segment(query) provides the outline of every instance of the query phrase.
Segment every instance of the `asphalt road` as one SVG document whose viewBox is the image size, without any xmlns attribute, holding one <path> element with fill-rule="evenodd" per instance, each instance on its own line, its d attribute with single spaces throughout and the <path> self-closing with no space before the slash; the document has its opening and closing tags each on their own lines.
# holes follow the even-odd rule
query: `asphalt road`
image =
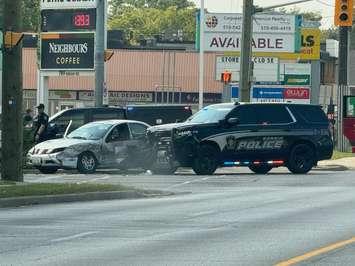
<svg viewBox="0 0 355 266">
<path fill-rule="evenodd" d="M 354 265 L 355 257 L 355 241 L 312 257 L 309 252 L 355 237 L 355 172 L 314 171 L 307 175 L 289 175 L 285 169 L 276 170 L 268 175 L 254 175 L 246 170 L 232 170 L 221 170 L 216 176 L 196 176 L 185 170 L 174 176 L 154 176 L 146 173 L 140 174 L 122 175 L 118 173 L 111 175 L 107 172 L 100 173 L 94 176 L 83 176 L 62 172 L 55 176 L 27 175 L 25 180 L 33 182 L 116 182 L 146 188 L 161 189 L 180 192 L 190 192 L 171 197 L 133 200 L 122 200 L 35 206 L 0 210 L 0 265 L 167 265 L 272 265 L 302 255 L 301 265 Z"/>
</svg>

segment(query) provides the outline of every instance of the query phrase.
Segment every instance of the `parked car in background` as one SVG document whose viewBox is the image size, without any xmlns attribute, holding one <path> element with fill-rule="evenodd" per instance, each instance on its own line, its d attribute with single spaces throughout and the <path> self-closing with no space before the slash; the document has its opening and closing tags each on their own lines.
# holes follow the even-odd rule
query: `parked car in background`
<svg viewBox="0 0 355 266">
<path fill-rule="evenodd" d="M 27 157 L 28 164 L 36 168 L 43 173 L 54 173 L 59 169 L 77 169 L 80 173 L 87 174 L 94 173 L 97 168 L 103 168 L 107 167 L 121 169 L 139 168 L 148 169 L 151 155 L 151 150 L 149 144 L 146 140 L 146 130 L 149 125 L 143 122 L 127 120 L 109 120 L 103 121 L 92 122 L 82 126 L 73 131 L 64 138 L 49 140 L 38 144 L 29 150 Z"/>
<path fill-rule="evenodd" d="M 152 126 L 157 125 L 170 123 L 183 122 L 192 115 L 192 111 L 190 106 L 178 104 L 168 104 L 160 105 L 162 104 L 156 105 L 151 104 L 147 105 L 126 105 L 126 114 L 128 119 L 142 121 Z"/>
<path fill-rule="evenodd" d="M 125 108 L 119 107 L 89 107 L 87 108 L 76 108 L 63 110 L 57 113 L 50 117 L 47 131 L 48 139 L 52 139 L 57 138 L 63 136 L 68 125 L 71 120 L 72 122 L 69 133 L 87 123 L 97 121 L 116 119 L 126 119 L 126 113 Z"/>
</svg>

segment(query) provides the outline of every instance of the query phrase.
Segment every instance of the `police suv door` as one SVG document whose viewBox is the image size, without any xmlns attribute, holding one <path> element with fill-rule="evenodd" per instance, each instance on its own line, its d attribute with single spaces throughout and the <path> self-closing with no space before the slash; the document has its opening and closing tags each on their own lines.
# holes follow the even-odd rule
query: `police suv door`
<svg viewBox="0 0 355 266">
<path fill-rule="evenodd" d="M 257 132 L 257 115 L 252 105 L 240 105 L 233 109 L 226 117 L 226 127 L 222 136 L 222 159 L 224 162 L 229 161 L 252 160 L 255 154 L 253 153 L 254 147 L 252 142 L 254 139 Z M 231 121 L 231 118 L 237 119 L 237 122 L 230 123 L 227 121 Z"/>
</svg>

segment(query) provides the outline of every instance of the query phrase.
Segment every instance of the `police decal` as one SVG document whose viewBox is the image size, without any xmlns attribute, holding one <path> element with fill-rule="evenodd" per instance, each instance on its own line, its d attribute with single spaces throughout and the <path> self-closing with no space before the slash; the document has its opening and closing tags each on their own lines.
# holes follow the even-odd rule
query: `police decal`
<svg viewBox="0 0 355 266">
<path fill-rule="evenodd" d="M 241 151 L 245 150 L 249 151 L 254 150 L 280 150 L 285 143 L 285 141 L 284 137 L 263 137 L 248 139 L 244 139 L 237 141 L 235 137 L 233 136 L 228 136 L 227 135 L 226 140 L 225 150 L 230 150 Z"/>
</svg>

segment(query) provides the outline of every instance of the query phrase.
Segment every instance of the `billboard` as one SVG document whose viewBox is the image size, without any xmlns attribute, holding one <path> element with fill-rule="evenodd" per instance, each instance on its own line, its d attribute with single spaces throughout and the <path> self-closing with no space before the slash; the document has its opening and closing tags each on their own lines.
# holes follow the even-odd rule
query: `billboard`
<svg viewBox="0 0 355 266">
<path fill-rule="evenodd" d="M 258 14 L 253 21 L 254 25 L 253 30 L 252 46 L 254 51 L 259 52 L 288 52 L 292 53 L 300 50 L 299 32 L 301 21 L 301 16 L 278 14 Z M 203 29 L 205 38 L 204 47 L 205 51 L 218 51 L 229 52 L 240 51 L 241 47 L 242 21 L 242 14 L 214 13 L 207 13 L 206 15 Z"/>
<path fill-rule="evenodd" d="M 94 54 L 95 44 L 94 33 L 65 33 L 61 34 L 41 34 L 41 70 L 94 70 Z"/>
<path fill-rule="evenodd" d="M 96 8 L 98 0 L 41 0 L 40 4 L 41 10 L 48 9 L 67 9 L 86 8 Z"/>
<path fill-rule="evenodd" d="M 278 58 L 274 57 L 254 57 L 252 58 L 254 65 L 253 75 L 255 83 L 259 81 L 265 82 L 277 82 L 279 79 L 279 62 Z M 221 80 L 221 74 L 225 71 L 232 72 L 232 81 L 239 81 L 240 67 L 240 57 L 234 56 L 216 56 L 216 80 Z"/>
</svg>

